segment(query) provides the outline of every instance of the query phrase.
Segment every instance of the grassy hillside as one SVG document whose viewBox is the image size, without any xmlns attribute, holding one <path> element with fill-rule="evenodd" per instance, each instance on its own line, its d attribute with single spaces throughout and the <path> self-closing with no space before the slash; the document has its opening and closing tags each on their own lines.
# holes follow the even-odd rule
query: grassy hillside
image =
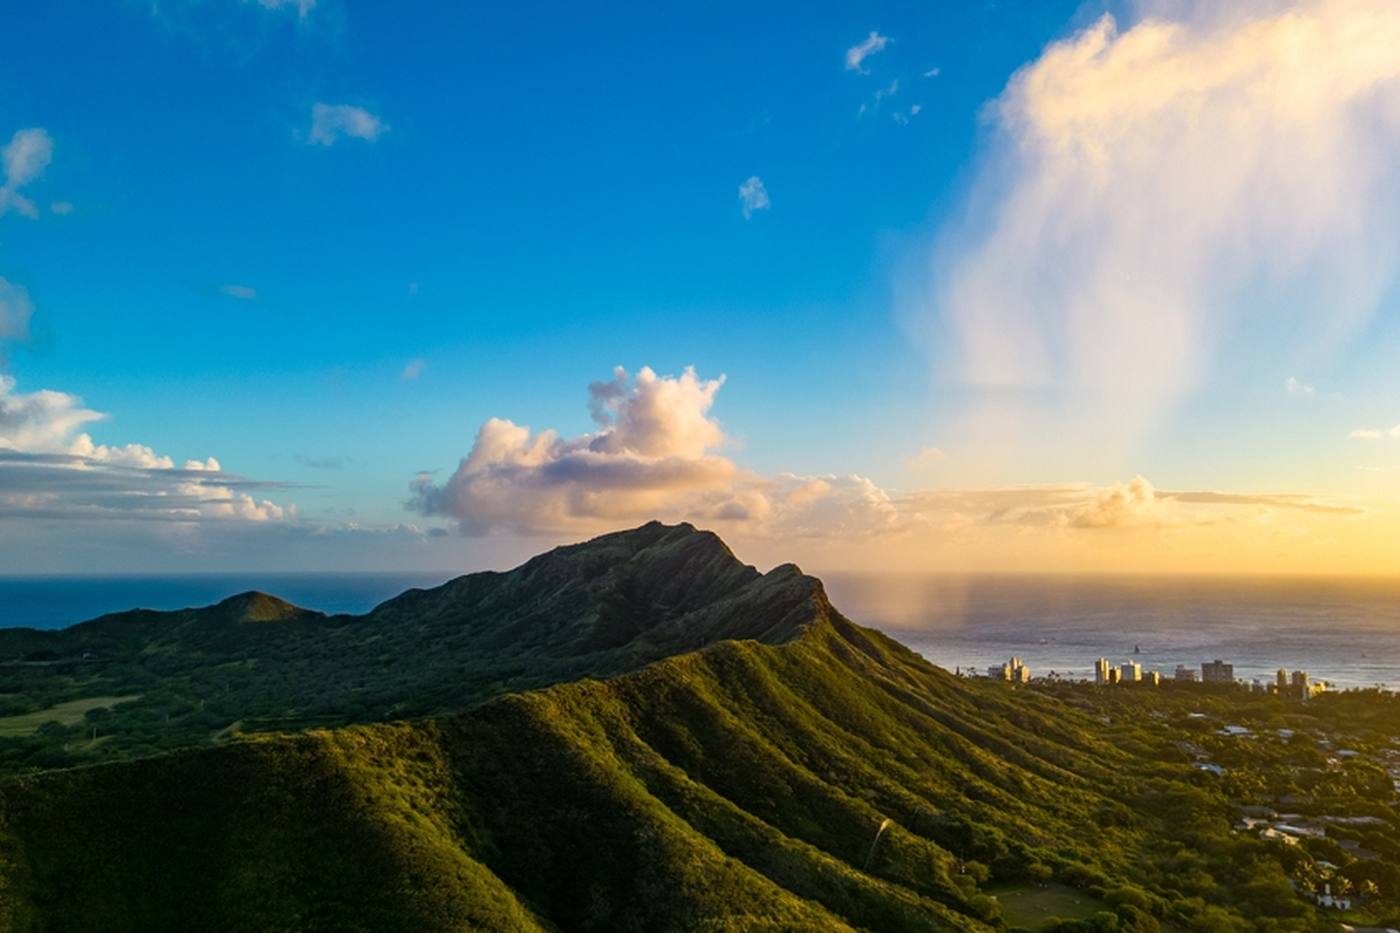
<svg viewBox="0 0 1400 933">
<path fill-rule="evenodd" d="M 780 567 L 765 576 L 738 561 L 718 537 L 691 527 L 652 524 L 548 552 L 509 572 L 471 574 L 434 589 L 408 591 L 363 616 L 329 617 L 256 592 L 235 596 L 213 607 L 172 612 L 132 610 L 53 632 L 0 628 L 0 774 L 80 764 L 226 741 L 240 733 L 383 721 L 461 711 L 493 696 L 587 676 L 609 676 L 731 636 L 779 642 L 794 633 L 802 596 L 794 567 Z M 118 705 L 89 701 L 111 697 L 134 698 Z M 72 716 L 87 701 L 89 713 Z"/>
<path fill-rule="evenodd" d="M 451 930 L 1004 929 L 995 890 L 1008 897 L 1046 884 L 1081 916 L 1060 930 L 1335 930 L 1289 889 L 1276 846 L 1230 832 L 1236 810 L 1207 776 L 1165 747 L 1119 750 L 1095 710 L 1082 711 L 1038 692 L 956 679 L 881 636 L 853 625 L 829 606 L 818 582 L 785 568 L 725 610 L 707 612 L 704 632 L 685 631 L 682 612 L 656 623 L 612 614 L 581 637 L 587 644 L 672 645 L 694 637 L 712 643 L 606 680 L 586 679 L 501 698 L 448 718 L 267 736 L 139 760 L 21 777 L 0 784 L 0 927 L 18 930 Z M 685 605 L 691 583 L 676 579 L 644 600 Z M 713 640 L 754 630 L 769 640 Z"/>
</svg>

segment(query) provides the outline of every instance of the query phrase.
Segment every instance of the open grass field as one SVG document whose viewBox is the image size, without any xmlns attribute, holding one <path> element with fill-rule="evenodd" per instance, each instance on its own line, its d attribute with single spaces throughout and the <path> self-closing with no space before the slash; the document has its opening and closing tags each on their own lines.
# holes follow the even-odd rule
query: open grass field
<svg viewBox="0 0 1400 933">
<path fill-rule="evenodd" d="M 1083 891 L 1059 884 L 1021 884 L 989 887 L 986 892 L 995 897 L 1003 908 L 1003 916 L 1008 926 L 1037 930 L 1053 917 L 1063 920 L 1087 919 L 1100 910 L 1109 909 L 1102 902 Z"/>
<path fill-rule="evenodd" d="M 67 726 L 75 725 L 80 722 L 89 710 L 107 708 L 139 699 L 140 693 L 121 696 L 102 696 L 78 699 L 54 705 L 39 711 L 0 718 L 0 737 L 20 737 L 33 734 L 43 723 L 54 722 Z"/>
</svg>

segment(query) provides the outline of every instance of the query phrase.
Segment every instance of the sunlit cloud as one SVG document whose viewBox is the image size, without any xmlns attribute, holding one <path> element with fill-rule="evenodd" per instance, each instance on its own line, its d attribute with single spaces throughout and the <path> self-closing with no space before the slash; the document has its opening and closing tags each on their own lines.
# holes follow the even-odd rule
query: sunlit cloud
<svg viewBox="0 0 1400 933">
<path fill-rule="evenodd" d="M 17 392 L 14 377 L 0 375 L 0 518 L 134 520 L 188 522 L 228 519 L 259 522 L 280 520 L 293 516 L 295 510 L 252 495 L 250 491 L 277 486 L 227 474 L 215 458 L 189 459 L 178 466 L 174 459 L 142 444 L 109 445 L 97 443 L 82 427 L 105 420 L 107 415 L 84 406 L 79 397 L 58 391 Z"/>
<path fill-rule="evenodd" d="M 892 41 L 889 37 L 881 35 L 875 31 L 871 31 L 868 37 L 861 42 L 849 48 L 845 54 L 845 69 L 868 75 L 868 70 L 863 63 L 871 56 L 880 52 Z"/>
<path fill-rule="evenodd" d="M 755 534 L 865 534 L 891 526 L 898 517 L 888 494 L 861 476 L 783 474 L 767 477 L 745 470 L 719 451 L 729 443 L 724 430 L 710 412 L 725 378 L 701 379 L 692 368 L 676 376 L 661 376 L 645 366 L 633 377 L 619 367 L 610 379 L 589 386 L 589 408 L 598 430 L 569 439 L 550 429 L 538 433 L 500 417 L 482 424 L 468 454 L 446 481 L 440 483 L 425 472 L 412 483 L 409 507 L 426 515 L 453 518 L 465 535 L 482 535 L 500 531 L 524 534 L 586 533 L 653 518 L 706 522 Z"/>
<path fill-rule="evenodd" d="M 359 106 L 318 102 L 313 105 L 311 113 L 311 122 L 307 139 L 309 143 L 325 146 L 330 146 L 345 138 L 374 142 L 389 128 L 380 117 Z"/>
<path fill-rule="evenodd" d="M 908 469 L 918 472 L 928 470 L 946 461 L 948 457 L 947 453 L 939 447 L 933 446 L 923 446 L 912 455 L 906 458 L 905 464 Z"/>
<path fill-rule="evenodd" d="M 947 548 L 950 542 L 977 542 L 995 557 L 995 542 L 1039 540 L 1040 560 L 1053 563 L 1067 540 L 1146 534 L 1185 535 L 1225 527 L 1269 527 L 1289 514 L 1301 521 L 1346 521 L 1369 516 L 1360 503 L 1304 493 L 1161 489 L 1142 476 L 1106 486 L 1080 483 L 981 488 L 940 488 L 895 494 L 865 476 L 789 472 L 765 475 L 743 467 L 724 453 L 731 440 L 711 412 L 725 380 L 703 379 L 691 369 L 666 377 L 644 368 L 633 377 L 623 370 L 589 387 L 589 405 L 597 430 L 573 437 L 531 429 L 502 418 L 490 418 L 479 429 L 468 453 L 445 480 L 425 472 L 410 484 L 409 508 L 426 516 L 451 519 L 467 537 L 509 534 L 550 538 L 585 535 L 648 519 L 687 520 L 713 527 L 743 542 L 800 542 L 817 549 L 864 546 L 873 554 L 916 556 L 926 547 Z M 913 469 L 928 469 L 944 461 L 942 450 L 925 446 L 906 462 Z"/>
<path fill-rule="evenodd" d="M 1377 441 L 1385 439 L 1400 439 L 1400 423 L 1388 429 L 1376 428 L 1365 428 L 1352 430 L 1348 436 L 1350 440 Z"/>
<path fill-rule="evenodd" d="M 934 319 L 924 323 L 950 338 L 939 343 L 943 371 L 979 391 L 962 427 L 989 449 L 1007 451 L 1035 437 L 1095 445 L 1106 456 L 1131 445 L 1168 411 L 1202 387 L 1234 356 L 1264 351 L 1276 356 L 1325 354 L 1367 321 L 1396 277 L 1400 242 L 1400 90 L 1400 6 L 1376 0 L 1313 0 L 1197 7 L 1182 20 L 1151 16 L 1122 26 L 1109 15 L 1047 50 L 1015 75 L 987 112 L 996 132 L 962 220 L 946 229 L 935 254 Z"/>
<path fill-rule="evenodd" d="M 955 514 L 964 524 L 974 526 L 1018 525 L 1065 531 L 1095 532 L 1214 524 L 1264 512 L 1298 512 L 1337 517 L 1365 515 L 1367 510 L 1356 504 L 1303 493 L 1248 493 L 1202 490 L 1162 490 L 1140 475 L 1128 481 L 1107 486 L 1074 483 L 985 488 L 929 490 L 900 497 L 895 504 L 903 514 L 915 514 L 940 522 Z"/>
</svg>

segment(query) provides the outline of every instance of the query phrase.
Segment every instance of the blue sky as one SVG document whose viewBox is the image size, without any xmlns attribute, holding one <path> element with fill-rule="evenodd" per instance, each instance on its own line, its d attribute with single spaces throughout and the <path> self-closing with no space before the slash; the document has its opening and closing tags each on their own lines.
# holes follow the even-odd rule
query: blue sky
<svg viewBox="0 0 1400 933">
<path fill-rule="evenodd" d="M 1151 387 L 1151 423 L 1100 448 L 1082 434 L 1049 429 L 1039 446 L 957 447 L 960 419 L 990 392 L 985 382 L 959 375 L 968 347 L 947 334 L 942 308 L 924 311 L 948 263 L 976 266 L 949 238 L 973 239 L 1000 214 L 977 206 L 1016 186 L 995 176 L 998 110 L 1012 76 L 1054 41 L 1089 34 L 1105 7 L 1066 3 L 811 4 L 514 8 L 442 3 L 410 11 L 384 3 L 199 0 L 92 4 L 59 1 L 8 10 L 0 66 L 0 135 L 42 127 L 53 144 L 50 164 L 22 189 L 42 216 L 0 215 L 0 277 L 26 290 L 33 307 L 26 335 L 5 345 L 13 393 L 57 390 L 108 416 L 83 426 L 96 444 L 142 444 L 176 461 L 216 457 L 224 471 L 268 483 L 272 501 L 296 504 L 301 526 L 443 527 L 453 538 L 414 558 L 441 566 L 492 560 L 492 543 L 458 541 L 462 513 L 404 508 L 420 470 L 444 485 L 490 417 L 573 438 L 593 431 L 587 386 L 621 367 L 728 380 L 712 401 L 726 463 L 753 476 L 862 476 L 893 496 L 918 490 L 1077 482 L 1108 486 L 1144 472 L 1176 486 L 1348 494 L 1335 463 L 1309 465 L 1316 449 L 1347 450 L 1349 430 L 1395 424 L 1394 317 L 1374 307 L 1321 358 L 1287 347 L 1206 364 L 1204 376 Z M 371 132 L 318 137 L 312 123 L 318 105 L 370 120 Z M 501 534 L 569 539 L 589 523 L 509 521 Z M 332 547 L 313 562 L 334 566 L 391 564 L 370 545 L 342 558 Z M 729 505 L 662 500 L 663 517 L 718 517 Z M 1048 420 L 1083 387 L 1069 380 L 1031 403 Z M 737 190 L 758 177 L 771 203 L 746 217 Z M 874 34 L 887 41 L 852 69 L 847 52 Z M 68 526 L 43 525 L 50 556 L 63 555 Z M 947 464 L 930 477 L 908 465 L 922 448 L 938 448 L 923 465 Z M 591 504 L 573 519 L 632 518 Z M 185 566 L 175 547 L 158 546 L 156 565 Z M 1316 443 L 1278 445 L 1279 430 Z M 222 565 L 261 558 L 219 551 Z M 58 556 L 27 569 L 67 570 Z M 1281 415 L 1302 397 L 1315 411 Z M 1126 31 L 1140 14 L 1114 9 Z M 1284 392 L 1289 375 L 1314 392 Z M 1245 290 L 1273 301 L 1267 284 Z"/>
</svg>

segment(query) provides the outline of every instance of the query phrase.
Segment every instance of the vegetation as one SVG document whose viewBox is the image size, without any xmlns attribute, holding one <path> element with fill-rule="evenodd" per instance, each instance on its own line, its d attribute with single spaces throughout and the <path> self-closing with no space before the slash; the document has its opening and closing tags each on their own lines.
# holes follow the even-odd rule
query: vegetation
<svg viewBox="0 0 1400 933">
<path fill-rule="evenodd" d="M 0 737 L 28 736 L 37 733 L 42 726 L 51 724 L 62 727 L 75 725 L 83 721 L 85 716 L 96 711 L 105 711 L 117 706 L 140 699 L 139 695 L 123 696 L 98 696 L 72 700 L 32 712 L 0 717 Z"/>
<path fill-rule="evenodd" d="M 456 650 L 453 625 L 494 651 L 504 685 L 531 679 L 526 657 L 542 659 L 546 680 L 595 665 L 600 676 L 502 696 L 453 715 L 217 741 L 199 734 L 194 747 L 137 760 L 19 775 L 0 783 L 0 929 L 597 930 L 991 930 L 1030 926 L 1061 930 L 1301 931 L 1338 929 L 1332 914 L 1312 904 L 1298 878 L 1339 853 L 1280 843 L 1240 827 L 1242 808 L 1275 791 L 1307 790 L 1323 809 L 1365 806 L 1379 823 L 1338 824 L 1374 848 L 1366 917 L 1392 917 L 1394 803 L 1369 764 L 1311 762 L 1327 775 L 1287 772 L 1306 750 L 1248 755 L 1221 776 L 1201 770 L 1182 741 L 1222 760 L 1237 738 L 1219 735 L 1218 716 L 1313 717 L 1328 728 L 1351 708 L 1378 751 L 1395 733 L 1391 701 L 1342 698 L 1302 709 L 1247 694 L 1020 686 L 954 677 L 885 637 L 848 622 L 827 602 L 819 581 L 786 567 L 761 577 L 696 531 L 652 526 L 604 540 L 602 558 L 588 547 L 547 555 L 531 570 L 399 598 L 362 620 L 293 620 L 322 634 L 360 627 L 417 653 L 430 693 Z M 221 666 L 234 645 L 286 620 L 235 626 L 211 664 Z M 490 665 L 474 660 L 465 697 L 480 696 Z M 377 655 L 371 635 L 329 636 Z"/>
<path fill-rule="evenodd" d="M 781 641 L 798 621 L 776 602 L 800 575 L 790 566 L 764 576 L 738 561 L 714 534 L 653 523 L 638 529 L 551 551 L 508 573 L 477 573 L 433 589 L 408 591 L 361 617 L 328 617 L 256 592 L 238 595 L 212 607 L 174 612 L 135 611 L 115 614 L 59 631 L 0 629 L 0 775 L 145 755 L 196 745 L 221 743 L 243 733 L 386 721 L 463 711 L 490 697 L 577 678 L 615 674 L 741 632 L 747 637 Z M 96 706 L 77 722 L 68 714 L 79 700 Z M 93 698 L 140 697 L 111 708 Z M 2 729 L 7 717 L 21 717 L 24 728 Z"/>
</svg>

